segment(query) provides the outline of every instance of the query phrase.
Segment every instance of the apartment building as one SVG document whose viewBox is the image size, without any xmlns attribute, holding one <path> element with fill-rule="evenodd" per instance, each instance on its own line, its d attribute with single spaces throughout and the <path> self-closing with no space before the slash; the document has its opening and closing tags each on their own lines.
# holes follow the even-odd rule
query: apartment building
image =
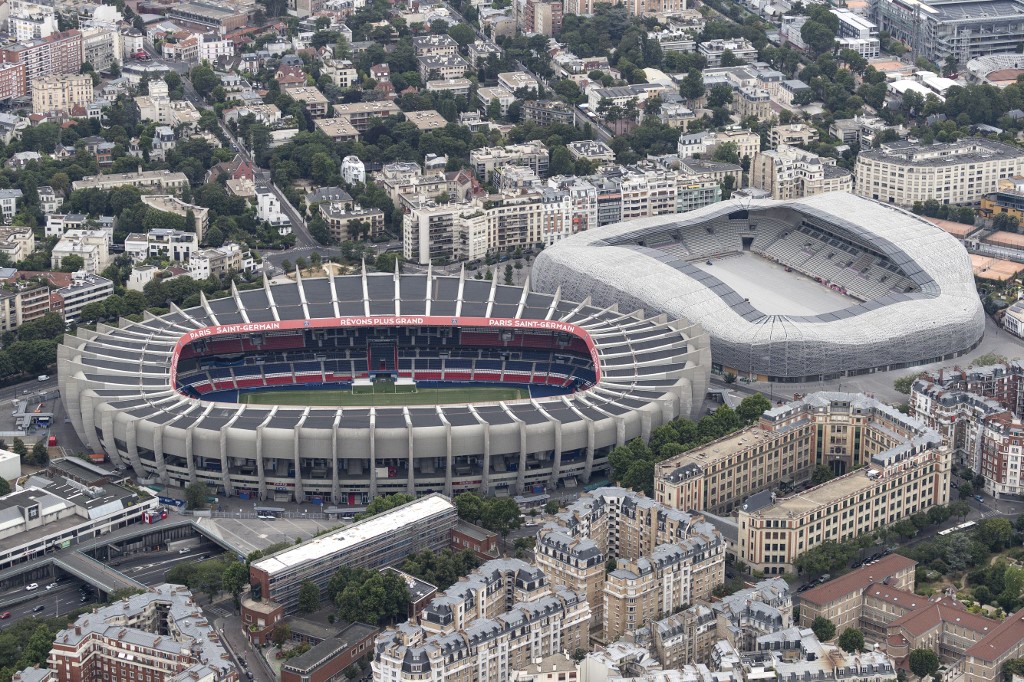
<svg viewBox="0 0 1024 682">
<path fill-rule="evenodd" d="M 737 38 L 733 39 L 719 39 L 702 42 L 697 45 L 698 53 L 705 57 L 708 67 L 721 67 L 722 56 L 727 51 L 731 52 L 733 56 L 743 62 L 750 63 L 757 61 L 757 50 L 750 41 L 744 38 Z"/>
<path fill-rule="evenodd" d="M 771 121 L 774 117 L 771 96 L 767 90 L 756 87 L 744 87 L 734 91 L 732 101 L 733 113 L 742 119 L 746 119 L 752 117 L 760 120 Z"/>
<path fill-rule="evenodd" d="M 375 208 L 367 208 L 339 202 L 324 202 L 319 205 L 320 214 L 326 223 L 333 239 L 339 242 L 354 239 L 376 238 L 382 236 L 385 225 L 385 217 L 382 210 Z"/>
<path fill-rule="evenodd" d="M 573 107 L 564 102 L 548 100 L 528 100 L 523 102 L 522 111 L 523 120 L 543 125 L 559 124 L 572 125 L 574 118 L 574 112 Z"/>
<path fill-rule="evenodd" d="M 463 96 L 468 97 L 473 82 L 468 79 L 460 77 L 451 79 L 439 80 L 432 80 L 427 82 L 425 87 L 427 92 L 446 92 L 451 93 L 453 97 Z"/>
<path fill-rule="evenodd" d="M 415 56 L 458 56 L 459 46 L 454 39 L 447 35 L 443 34 L 433 34 L 425 36 L 417 36 L 412 39 L 414 52 Z"/>
<path fill-rule="evenodd" d="M 481 87 L 477 89 L 477 101 L 481 112 L 487 115 L 492 102 L 497 102 L 498 104 L 501 116 L 507 115 L 509 107 L 518 100 L 513 93 L 506 88 L 499 86 L 492 87 Z"/>
<path fill-rule="evenodd" d="M 113 285 L 112 281 L 97 275 L 88 274 L 84 271 L 73 272 L 71 285 L 56 290 L 65 320 L 69 322 L 77 322 L 82 308 L 89 303 L 101 301 L 113 294 Z"/>
<path fill-rule="evenodd" d="M 227 276 L 232 272 L 249 273 L 256 271 L 257 265 L 251 253 L 238 244 L 234 243 L 230 243 L 214 248 L 197 250 L 191 253 L 188 262 L 189 275 L 196 280 Z"/>
<path fill-rule="evenodd" d="M 523 668 L 538 658 L 588 647 L 591 616 L 589 605 L 580 595 L 561 587 L 550 587 L 541 571 L 518 559 L 500 559 L 485 563 L 473 573 L 433 599 L 422 611 L 417 622 L 411 621 L 386 631 L 377 638 L 372 666 L 375 678 L 403 682 L 430 680 L 434 682 L 501 682 L 509 679 L 510 671 Z"/>
<path fill-rule="evenodd" d="M 165 170 L 145 171 L 140 171 L 132 173 L 122 173 L 88 176 L 72 183 L 72 190 L 93 189 L 107 190 L 125 186 L 134 186 L 144 193 L 166 194 L 179 191 L 189 185 L 188 177 L 183 173 Z"/>
<path fill-rule="evenodd" d="M 458 518 L 454 505 L 442 495 L 432 494 L 334 532 L 323 535 L 255 562 L 250 567 L 250 581 L 253 597 L 242 602 L 243 623 L 253 624 L 260 615 L 258 603 L 269 601 L 289 614 L 297 609 L 300 583 L 307 580 L 314 582 L 322 591 L 338 568 L 343 565 L 355 568 L 378 568 L 394 564 L 412 553 L 426 549 L 438 551 L 448 546 Z"/>
<path fill-rule="evenodd" d="M 321 69 L 321 73 L 328 76 L 335 85 L 340 88 L 349 88 L 359 83 L 359 78 L 358 73 L 354 65 L 350 60 L 342 59 L 337 60 L 328 58 L 324 60 Z"/>
<path fill-rule="evenodd" d="M 521 88 L 534 92 L 538 92 L 539 83 L 535 77 L 525 72 L 517 71 L 507 72 L 499 73 L 497 79 L 499 85 L 506 88 L 514 93 Z"/>
<path fill-rule="evenodd" d="M 697 600 L 709 600 L 714 587 L 724 579 L 724 540 L 719 532 L 699 515 L 671 509 L 630 491 L 611 487 L 598 489 L 584 496 L 559 515 L 555 524 L 549 524 L 538 533 L 535 560 L 551 581 L 585 597 L 596 620 L 602 624 L 603 639 L 609 641 Z M 602 567 L 609 557 L 616 557 L 616 570 L 606 575 Z"/>
<path fill-rule="evenodd" d="M 23 285 L 19 284 L 5 284 L 0 290 L 0 333 L 16 329 L 23 324 L 40 318 L 49 312 L 49 290 L 47 286 L 33 283 Z"/>
<path fill-rule="evenodd" d="M 284 92 L 295 100 L 301 102 L 311 117 L 315 119 L 326 117 L 329 104 L 328 100 L 318 88 L 306 86 L 291 86 L 286 88 Z"/>
<path fill-rule="evenodd" d="M 107 231 L 98 229 L 70 229 L 64 233 L 52 250 L 51 261 L 53 270 L 59 270 L 64 259 L 71 256 L 79 256 L 83 261 L 82 269 L 89 274 L 97 275 L 103 271 L 111 261 L 110 253 L 111 241 L 111 236 Z"/>
<path fill-rule="evenodd" d="M 581 141 L 569 142 L 566 147 L 571 157 L 575 160 L 583 159 L 597 163 L 604 162 L 613 162 L 615 159 L 615 155 L 612 149 L 606 144 L 597 140 L 583 140 Z"/>
<path fill-rule="evenodd" d="M 655 474 L 655 500 L 675 509 L 704 509 L 720 515 L 738 510 L 738 557 L 774 575 L 787 570 L 795 557 L 823 541 L 847 539 L 948 501 L 950 454 L 936 431 L 880 402 L 859 394 L 817 393 L 765 412 L 759 424 L 657 464 Z M 796 484 L 807 481 L 817 465 L 827 466 L 842 476 L 805 492 L 783 499 L 773 490 L 788 491 Z M 909 463 L 919 465 L 904 473 Z"/>
<path fill-rule="evenodd" d="M 5 222 L 10 222 L 17 213 L 17 208 L 18 200 L 22 198 L 23 194 L 20 189 L 0 189 L 0 217 Z"/>
<path fill-rule="evenodd" d="M 36 80 L 33 84 L 32 93 L 32 103 L 33 111 L 37 113 L 64 112 L 69 112 L 77 106 L 85 107 L 94 100 L 92 77 L 88 74 L 61 74 L 45 76 Z"/>
<path fill-rule="evenodd" d="M 773 199 L 795 199 L 833 191 L 853 191 L 853 177 L 850 172 L 835 165 L 835 159 L 828 157 L 821 157 L 796 147 L 782 144 L 776 149 L 759 152 L 754 158 L 750 167 L 750 186 L 770 192 Z"/>
<path fill-rule="evenodd" d="M 970 368 L 965 370 L 954 368 L 925 374 L 913 384 L 910 401 L 911 414 L 938 432 L 953 450 L 957 463 L 970 468 L 984 477 L 984 491 L 996 498 L 1021 495 L 1024 490 L 1024 461 L 1021 454 L 1021 446 L 1024 439 L 1024 425 L 1020 418 L 1022 406 L 1019 396 L 1024 383 L 1024 368 L 1017 360 L 1007 364 Z"/>
<path fill-rule="evenodd" d="M 172 195 L 150 194 L 144 194 L 141 198 L 143 203 L 152 208 L 187 218 L 191 213 L 193 220 L 193 229 L 197 242 L 202 242 L 209 225 L 209 208 L 183 201 Z"/>
<path fill-rule="evenodd" d="M 57 634 L 47 661 L 53 682 L 82 682 L 110 677 L 123 680 L 151 678 L 156 682 L 175 679 L 200 680 L 207 682 L 238 682 L 239 675 L 231 656 L 223 646 L 216 629 L 202 614 L 188 589 L 179 585 L 162 584 L 79 617 L 71 626 Z"/>
<path fill-rule="evenodd" d="M 356 129 L 353 125 L 346 120 L 341 118 L 319 118 L 314 120 L 314 126 L 316 130 L 321 132 L 334 141 L 345 141 L 358 139 L 360 135 L 360 131 Z"/>
<path fill-rule="evenodd" d="M 339 119 L 344 120 L 361 133 L 366 131 L 370 126 L 371 119 L 380 118 L 385 118 L 399 114 L 401 110 L 393 101 L 379 101 L 339 104 L 334 106 L 334 116 Z"/>
<path fill-rule="evenodd" d="M 451 259 L 454 255 L 456 230 L 462 215 L 469 208 L 464 204 L 435 204 L 431 201 L 423 201 L 413 205 L 412 209 L 406 212 L 403 217 L 403 256 L 407 261 L 425 265 L 439 259 Z"/>
<path fill-rule="evenodd" d="M 73 29 L 63 32 L 53 33 L 45 37 L 22 42 L 0 49 L 0 62 L 24 65 L 25 84 L 21 91 L 31 93 L 35 83 L 40 79 L 48 75 L 77 74 L 83 61 L 83 42 L 81 33 L 77 30 Z"/>
<path fill-rule="evenodd" d="M 748 158 L 753 159 L 761 149 L 761 136 L 749 130 L 737 127 L 732 127 L 720 132 L 712 131 L 704 131 L 690 134 L 682 133 L 677 144 L 677 152 L 680 158 L 689 158 L 699 155 L 703 157 L 710 157 L 720 145 L 731 144 L 735 146 L 738 159 Z"/>
<path fill-rule="evenodd" d="M 32 229 L 25 227 L 13 226 L 11 227 L 0 227 L 0 253 L 6 254 L 12 263 L 16 263 L 25 259 L 35 250 L 35 239 Z"/>
<path fill-rule="evenodd" d="M 470 162 L 477 177 L 482 181 L 487 182 L 491 179 L 491 175 L 496 167 L 509 163 L 529 167 L 539 176 L 547 173 L 549 161 L 549 152 L 542 142 L 538 140 L 499 147 L 486 147 L 470 150 Z"/>
<path fill-rule="evenodd" d="M 965 682 L 996 682 L 1003 679 L 1003 665 L 1010 660 L 1024 657 L 1024 609 L 1020 609 L 995 626 L 987 636 L 966 650 L 966 660 L 964 664 Z"/>
<path fill-rule="evenodd" d="M 1024 150 L 1014 146 L 982 138 L 966 138 L 952 143 L 925 145 L 918 145 L 902 141 L 884 144 L 879 148 L 862 151 L 857 158 L 854 172 L 856 177 L 855 190 L 858 195 L 906 207 L 932 199 L 944 204 L 976 204 L 985 195 L 996 191 L 1001 180 L 1024 174 Z"/>
<path fill-rule="evenodd" d="M 8 101 L 12 99 L 22 97 L 27 94 L 26 67 L 25 63 L 0 63 L 0 101 Z"/>
<path fill-rule="evenodd" d="M 793 571 L 796 557 L 825 541 L 841 542 L 895 523 L 937 505 L 949 502 L 950 453 L 934 432 L 923 430 L 921 435 L 910 442 L 874 455 L 866 468 L 846 474 L 801 493 L 778 499 L 769 490 L 750 497 L 738 512 L 736 523 L 738 530 L 737 557 L 755 569 L 775 575 Z"/>
<path fill-rule="evenodd" d="M 677 189 L 678 185 L 677 174 L 671 171 L 649 168 L 644 169 L 636 168 L 622 175 L 620 180 L 621 202 L 621 220 L 627 220 L 636 218 L 672 214 L 677 212 Z"/>
<path fill-rule="evenodd" d="M 713 178 L 705 176 L 690 177 L 679 174 L 676 177 L 677 181 L 676 192 L 676 213 L 683 213 L 722 201 L 723 196 L 721 183 Z"/>
<path fill-rule="evenodd" d="M 913 593 L 916 562 L 899 555 L 889 555 L 877 561 L 801 594 L 801 626 L 808 627 L 818 615 L 830 619 L 839 631 L 849 627 L 860 629 L 870 641 L 880 642 L 887 654 L 901 664 L 905 662 L 912 650 L 924 648 L 933 650 L 944 663 L 962 665 L 966 651 L 995 631 L 1000 622 L 980 614 L 971 613 L 954 597 L 944 594 L 928 597 Z"/>
<path fill-rule="evenodd" d="M 426 55 L 417 57 L 418 67 L 421 78 L 425 81 L 454 79 L 464 77 L 467 71 L 471 69 L 468 63 L 461 57 L 457 55 Z"/>
<path fill-rule="evenodd" d="M 131 256 L 133 261 L 138 263 L 150 258 L 181 263 L 187 262 L 192 254 L 198 250 L 199 242 L 196 233 L 161 228 L 151 230 L 147 233 L 130 233 L 125 240 L 125 252 Z"/>
<path fill-rule="evenodd" d="M 816 142 L 819 138 L 817 129 L 805 124 L 799 123 L 795 124 L 781 125 L 774 126 L 769 130 L 769 149 L 777 149 L 780 145 L 793 146 L 800 146 L 810 144 Z"/>
<path fill-rule="evenodd" d="M 44 4 L 38 4 L 21 0 L 15 0 L 9 4 L 9 14 L 6 18 L 6 29 L 13 39 L 20 42 L 44 38 L 58 31 L 58 23 L 55 8 Z"/>
</svg>

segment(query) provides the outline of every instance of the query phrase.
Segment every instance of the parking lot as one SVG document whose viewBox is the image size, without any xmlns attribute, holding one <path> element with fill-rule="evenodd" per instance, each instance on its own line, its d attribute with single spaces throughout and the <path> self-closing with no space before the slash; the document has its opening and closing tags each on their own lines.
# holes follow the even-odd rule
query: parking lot
<svg viewBox="0 0 1024 682">
<path fill-rule="evenodd" d="M 235 519 L 223 518 L 196 518 L 195 520 L 200 527 L 221 538 L 245 554 L 257 550 L 261 550 L 273 544 L 282 543 L 294 544 L 297 539 L 307 540 L 320 532 L 344 526 L 345 522 L 334 520 L 322 520 L 295 518 L 276 518 L 272 520 L 263 520 L 248 518 Z"/>
</svg>

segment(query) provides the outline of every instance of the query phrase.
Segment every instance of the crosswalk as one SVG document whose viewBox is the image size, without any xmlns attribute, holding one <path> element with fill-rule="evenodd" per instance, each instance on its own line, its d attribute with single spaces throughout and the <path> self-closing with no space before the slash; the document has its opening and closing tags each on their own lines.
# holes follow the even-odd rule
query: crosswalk
<svg viewBox="0 0 1024 682">
<path fill-rule="evenodd" d="M 217 616 L 222 617 L 228 617 L 232 613 L 223 608 L 215 605 L 210 605 L 205 607 L 205 610 Z"/>
</svg>

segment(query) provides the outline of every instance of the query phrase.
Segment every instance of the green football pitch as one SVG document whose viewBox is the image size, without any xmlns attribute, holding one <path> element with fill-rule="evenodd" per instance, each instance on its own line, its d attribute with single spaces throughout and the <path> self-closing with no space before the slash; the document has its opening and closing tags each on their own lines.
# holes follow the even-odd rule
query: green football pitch
<svg viewBox="0 0 1024 682">
<path fill-rule="evenodd" d="M 260 391 L 242 394 L 239 401 L 247 404 L 328 407 L 372 406 L 376 407 L 432 405 L 511 400 L 530 397 L 526 389 L 498 387 L 468 387 L 418 388 L 411 392 L 413 387 L 398 387 L 399 393 L 393 384 L 378 384 L 371 387 L 357 387 L 353 390 L 324 389 L 314 390 Z"/>
</svg>

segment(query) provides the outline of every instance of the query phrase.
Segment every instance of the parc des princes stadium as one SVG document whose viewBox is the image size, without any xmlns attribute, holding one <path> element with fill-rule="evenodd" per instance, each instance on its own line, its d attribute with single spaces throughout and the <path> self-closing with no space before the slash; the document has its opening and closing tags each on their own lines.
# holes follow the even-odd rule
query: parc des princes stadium
<svg viewBox="0 0 1024 682">
<path fill-rule="evenodd" d="M 190 308 L 68 335 L 58 350 L 58 383 L 71 421 L 85 445 L 134 470 L 143 482 L 181 487 L 200 480 L 228 496 L 360 505 L 381 494 L 473 491 L 510 494 L 588 483 L 605 477 L 609 451 L 679 416 L 695 416 L 703 402 L 712 369 L 769 381 L 812 381 L 936 362 L 975 348 L 985 327 L 967 253 L 954 238 L 906 211 L 838 192 L 795 201 L 733 200 L 688 213 L 633 220 L 574 235 L 541 252 L 523 286 L 507 286 L 466 276 L 382 273 L 277 280 Z"/>
<path fill-rule="evenodd" d="M 641 308 L 698 324 L 710 335 L 714 370 L 771 382 L 813 382 L 938 362 L 974 349 L 984 333 L 984 312 L 975 287 L 969 255 L 955 238 L 909 212 L 850 194 L 836 192 L 795 200 L 732 200 L 686 213 L 633 220 L 574 235 L 540 254 L 531 274 L 535 288 L 569 297 L 587 296 L 595 306 L 616 303 L 624 309 Z"/>
<path fill-rule="evenodd" d="M 139 322 L 68 335 L 58 352 L 60 389 L 75 429 L 88 446 L 106 452 L 114 463 L 130 467 L 145 481 L 180 487 L 199 480 L 225 495 L 283 501 L 289 500 L 361 505 L 381 494 L 474 491 L 515 493 L 588 481 L 593 473 L 606 471 L 609 450 L 699 408 L 706 390 L 710 353 L 704 332 L 665 315 L 589 305 L 517 287 L 467 277 L 365 273 L 358 275 L 290 280 L 248 290 Z"/>
</svg>

